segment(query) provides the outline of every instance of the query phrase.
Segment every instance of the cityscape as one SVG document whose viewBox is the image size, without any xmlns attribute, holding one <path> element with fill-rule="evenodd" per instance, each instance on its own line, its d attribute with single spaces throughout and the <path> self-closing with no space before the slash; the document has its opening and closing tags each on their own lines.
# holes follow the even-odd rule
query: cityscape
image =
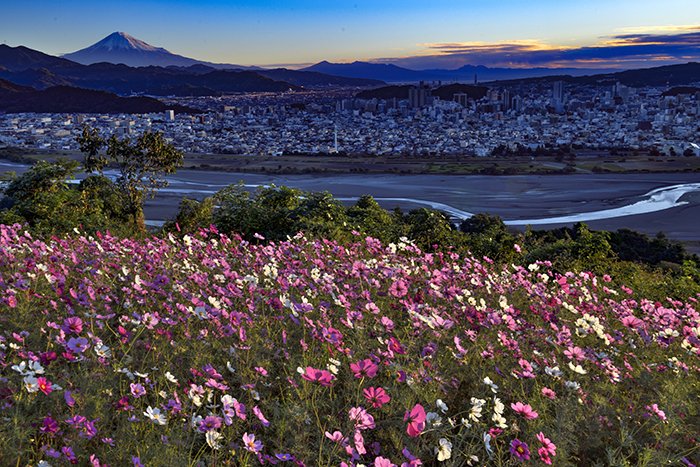
<svg viewBox="0 0 700 467">
<path fill-rule="evenodd" d="M 40 149 L 77 150 L 76 138 L 85 124 L 98 128 L 107 135 L 134 136 L 148 130 L 161 132 L 180 150 L 191 153 L 261 155 L 344 153 L 348 154 L 424 156 L 457 154 L 485 157 L 504 146 L 514 153 L 546 149 L 573 148 L 586 151 L 633 150 L 663 154 L 700 156 L 700 90 L 675 91 L 667 87 L 629 87 L 618 83 L 603 86 L 579 85 L 556 81 L 543 83 L 504 85 L 486 83 L 485 97 L 474 99 L 463 93 L 454 93 L 452 100 L 429 96 L 432 83 L 418 84 L 411 99 L 357 98 L 358 89 L 311 90 L 299 93 L 260 93 L 215 97 L 165 99 L 165 101 L 200 110 L 199 114 L 177 114 L 173 111 L 140 115 L 58 114 L 0 114 L 0 144 Z"/>
</svg>

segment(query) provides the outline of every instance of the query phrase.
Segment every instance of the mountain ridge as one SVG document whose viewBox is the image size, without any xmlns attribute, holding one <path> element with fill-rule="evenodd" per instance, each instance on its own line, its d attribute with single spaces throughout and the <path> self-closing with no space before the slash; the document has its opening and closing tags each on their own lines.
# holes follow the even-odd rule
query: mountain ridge
<svg viewBox="0 0 700 467">
<path fill-rule="evenodd" d="M 123 64 L 134 67 L 151 66 L 187 66 L 201 64 L 220 69 L 257 69 L 257 67 L 249 67 L 241 65 L 213 63 L 187 57 L 173 53 L 164 48 L 153 46 L 124 32 L 114 32 L 92 45 L 74 52 L 63 54 L 63 58 L 85 65 L 89 65 L 102 62 L 117 64 Z"/>
</svg>

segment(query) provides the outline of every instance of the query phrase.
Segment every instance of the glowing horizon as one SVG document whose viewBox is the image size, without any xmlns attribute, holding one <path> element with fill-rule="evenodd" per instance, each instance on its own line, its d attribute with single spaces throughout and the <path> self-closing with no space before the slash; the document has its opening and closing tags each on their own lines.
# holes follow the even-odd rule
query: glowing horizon
<svg viewBox="0 0 700 467">
<path fill-rule="evenodd" d="M 481 0 L 456 3 L 449 0 L 418 1 L 414 0 L 366 0 L 323 2 L 319 0 L 302 0 L 297 2 L 241 0 L 234 3 L 220 0 L 192 1 L 136 0 L 89 2 L 70 0 L 58 3 L 48 0 L 25 2 L 10 0 L 0 18 L 0 42 L 13 46 L 22 45 L 54 55 L 73 52 L 93 44 L 115 31 L 123 31 L 156 47 L 162 47 L 176 54 L 210 62 L 265 66 L 278 65 L 297 68 L 322 61 L 345 63 L 358 60 L 393 64 L 414 69 L 441 68 L 453 69 L 467 64 L 494 67 L 534 67 L 631 68 L 700 60 L 700 21 L 688 23 L 687 18 L 700 18 L 700 3 L 693 0 L 669 0 L 664 2 L 623 0 L 612 2 L 597 0 L 562 2 L 551 0 L 485 2 Z"/>
</svg>

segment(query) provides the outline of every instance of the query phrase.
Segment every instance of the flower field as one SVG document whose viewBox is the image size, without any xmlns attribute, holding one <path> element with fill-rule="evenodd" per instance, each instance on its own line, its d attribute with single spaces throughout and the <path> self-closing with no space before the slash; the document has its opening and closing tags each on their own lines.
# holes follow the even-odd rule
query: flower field
<svg viewBox="0 0 700 467">
<path fill-rule="evenodd" d="M 367 237 L 346 245 L 297 237 L 285 242 L 255 245 L 208 230 L 193 236 L 129 240 L 108 236 L 85 237 L 77 231 L 66 239 L 35 240 L 19 226 L 0 226 L 0 465 L 362 465 L 387 466 L 450 465 L 694 465 L 700 456 L 700 319 L 696 297 L 653 303 L 611 278 L 582 273 L 554 274 L 547 263 L 500 267 L 487 260 L 423 252 L 408 242 L 386 245 Z"/>
</svg>

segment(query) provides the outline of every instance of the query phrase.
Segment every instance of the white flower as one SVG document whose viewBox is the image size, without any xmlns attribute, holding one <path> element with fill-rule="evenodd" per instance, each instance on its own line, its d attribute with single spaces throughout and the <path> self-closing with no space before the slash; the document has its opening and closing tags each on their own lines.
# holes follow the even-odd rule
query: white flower
<svg viewBox="0 0 700 467">
<path fill-rule="evenodd" d="M 33 376 L 31 375 L 27 375 L 29 376 L 25 376 L 23 380 L 26 388 L 28 392 L 33 393 L 38 391 L 39 390 L 38 383 L 37 379 Z"/>
<path fill-rule="evenodd" d="M 222 447 L 219 441 L 222 437 L 221 433 L 212 430 L 207 432 L 205 436 L 207 444 L 214 450 L 218 450 Z"/>
<path fill-rule="evenodd" d="M 178 384 L 178 382 L 177 378 L 168 371 L 165 374 L 166 379 L 170 382 L 174 384 Z"/>
<path fill-rule="evenodd" d="M 159 408 L 153 408 L 149 405 L 146 410 L 143 414 L 156 424 L 161 425 L 167 425 L 167 420 L 165 416 Z"/>
<path fill-rule="evenodd" d="M 503 414 L 505 407 L 504 405 L 498 397 L 494 397 L 494 412 L 498 414 Z"/>
<path fill-rule="evenodd" d="M 14 365 L 10 368 L 24 376 L 25 375 L 30 374 L 26 371 L 27 367 L 27 366 L 26 362 L 22 361 L 19 365 Z"/>
<path fill-rule="evenodd" d="M 478 422 L 482 415 L 482 409 L 486 402 L 485 400 L 472 397 L 471 400 L 472 406 L 469 413 L 468 417 L 474 422 Z"/>
<path fill-rule="evenodd" d="M 37 374 L 42 374 L 44 373 L 44 369 L 40 363 L 35 361 L 29 361 L 29 370 Z"/>
<path fill-rule="evenodd" d="M 485 448 L 490 459 L 491 457 L 492 459 L 493 451 L 490 442 L 492 438 L 490 434 L 486 432 L 483 435 L 483 440 Z"/>
<path fill-rule="evenodd" d="M 565 387 L 573 391 L 578 391 L 576 390 L 580 389 L 580 384 L 576 382 L 572 381 L 566 381 L 565 383 Z"/>
<path fill-rule="evenodd" d="M 493 393 L 497 393 L 499 388 L 488 376 L 484 378 L 483 383 L 488 386 L 489 386 L 491 390 Z"/>
<path fill-rule="evenodd" d="M 559 377 L 563 375 L 558 366 L 551 367 L 547 366 L 546 368 L 545 366 L 545 373 L 550 376 L 553 377 Z"/>
<path fill-rule="evenodd" d="M 425 418 L 426 423 L 432 427 L 438 427 L 442 425 L 442 419 L 439 414 L 438 414 L 434 412 L 428 412 L 426 415 L 426 420 Z"/>
<path fill-rule="evenodd" d="M 436 405 L 438 409 L 442 411 L 442 413 L 446 413 L 448 410 L 448 406 L 441 400 L 443 399 L 437 399 L 436 401 Z"/>
<path fill-rule="evenodd" d="M 437 460 L 441 462 L 451 458 L 452 443 L 448 440 L 442 437 L 439 441 L 439 445 L 435 448 L 435 452 L 437 455 Z"/>
<path fill-rule="evenodd" d="M 501 415 L 497 413 L 493 413 L 492 420 L 498 428 L 504 429 L 507 428 L 506 419 Z"/>
<path fill-rule="evenodd" d="M 571 362 L 569 362 L 569 368 L 576 373 L 583 375 L 587 374 L 587 371 L 583 369 L 583 367 L 579 364 L 575 365 Z"/>
<path fill-rule="evenodd" d="M 52 467 L 52 466 L 49 462 L 42 460 L 38 462 L 37 467 Z"/>
<path fill-rule="evenodd" d="M 95 353 L 100 357 L 104 358 L 108 358 L 111 357 L 111 350 L 106 345 L 102 344 L 97 344 L 94 348 Z"/>
<path fill-rule="evenodd" d="M 235 373 L 236 370 L 234 369 L 229 361 L 227 361 L 226 366 L 230 373 Z"/>
</svg>

